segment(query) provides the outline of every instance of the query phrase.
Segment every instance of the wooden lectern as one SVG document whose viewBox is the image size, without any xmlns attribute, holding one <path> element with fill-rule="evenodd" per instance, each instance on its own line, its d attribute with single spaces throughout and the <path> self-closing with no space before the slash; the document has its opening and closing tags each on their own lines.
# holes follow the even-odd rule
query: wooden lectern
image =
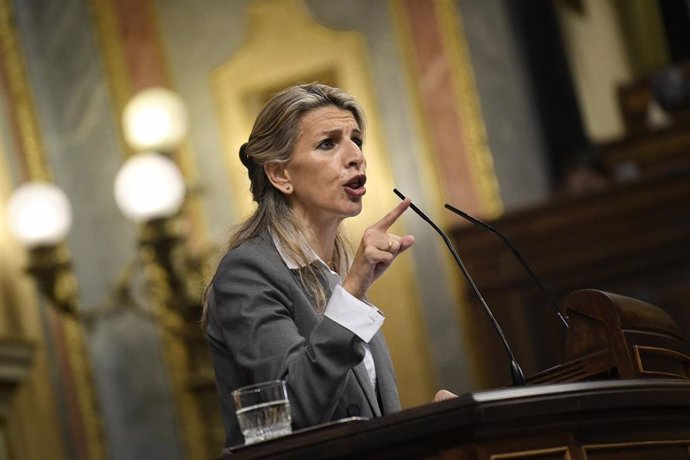
<svg viewBox="0 0 690 460">
<path fill-rule="evenodd" d="M 551 459 L 588 460 L 630 459 L 641 460 L 689 460 L 690 452 L 690 383 L 682 380 L 637 379 L 631 380 L 588 382 L 528 386 L 467 394 L 453 400 L 417 407 L 377 419 L 334 424 L 294 433 L 285 437 L 233 449 L 225 453 L 223 460 L 234 460 L 256 458 L 299 459 L 352 459 L 369 458 L 392 459 L 425 459 L 500 460 L 514 459 L 547 460 Z"/>
<path fill-rule="evenodd" d="M 595 290 L 577 290 L 566 296 L 561 312 L 569 319 L 569 329 L 564 352 L 564 363 L 528 378 L 528 383 L 544 383 L 571 382 L 605 378 L 626 378 L 657 377 L 690 379 L 690 348 L 683 340 L 677 325 L 665 311 L 653 305 L 631 298 Z"/>
<path fill-rule="evenodd" d="M 454 400 L 413 408 L 377 419 L 339 422 L 296 432 L 283 438 L 231 449 L 224 454 L 224 459 L 235 460 L 248 458 L 319 459 L 371 458 L 392 459 L 422 458 L 429 459 L 505 460 L 510 459 L 621 460 L 689 460 L 690 454 L 690 354 L 672 318 L 662 310 L 645 302 L 596 290 L 579 290 L 568 295 L 562 308 L 570 323 L 563 363 L 529 378 L 527 386 L 465 394 Z"/>
</svg>

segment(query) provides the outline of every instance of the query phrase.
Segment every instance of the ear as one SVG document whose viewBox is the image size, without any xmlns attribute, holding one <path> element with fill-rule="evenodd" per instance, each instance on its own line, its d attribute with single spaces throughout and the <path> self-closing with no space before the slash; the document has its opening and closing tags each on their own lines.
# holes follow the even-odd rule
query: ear
<svg viewBox="0 0 690 460">
<path fill-rule="evenodd" d="M 289 174 L 286 167 L 287 163 L 267 163 L 263 165 L 266 176 L 273 186 L 284 194 L 288 195 L 293 192 L 293 188 L 289 180 Z"/>
</svg>

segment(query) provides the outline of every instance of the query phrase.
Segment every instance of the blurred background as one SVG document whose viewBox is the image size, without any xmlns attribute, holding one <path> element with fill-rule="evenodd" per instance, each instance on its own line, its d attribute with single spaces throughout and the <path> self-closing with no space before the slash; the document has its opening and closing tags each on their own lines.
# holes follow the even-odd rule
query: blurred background
<svg viewBox="0 0 690 460">
<path fill-rule="evenodd" d="M 354 95 L 367 111 L 368 190 L 363 214 L 346 225 L 355 245 L 364 228 L 398 202 L 391 190 L 396 186 L 450 234 L 529 376 L 559 363 L 567 329 L 501 241 L 443 209 L 445 202 L 490 222 L 512 238 L 557 303 L 575 289 L 597 288 L 642 299 L 666 309 L 690 338 L 690 1 L 679 0 L 0 0 L 0 407 L 0 459 L 203 459 L 218 455 L 224 439 L 210 361 L 199 325 L 201 292 L 223 248 L 228 231 L 253 209 L 245 173 L 237 154 L 261 105 L 277 90 L 296 83 L 318 81 L 341 87 Z M 437 234 L 410 211 L 394 231 L 414 234 L 418 243 L 379 280 L 369 297 L 387 314 L 384 330 L 395 363 L 403 408 L 429 403 L 438 387 L 461 393 L 511 385 L 509 367 L 499 339 Z"/>
</svg>

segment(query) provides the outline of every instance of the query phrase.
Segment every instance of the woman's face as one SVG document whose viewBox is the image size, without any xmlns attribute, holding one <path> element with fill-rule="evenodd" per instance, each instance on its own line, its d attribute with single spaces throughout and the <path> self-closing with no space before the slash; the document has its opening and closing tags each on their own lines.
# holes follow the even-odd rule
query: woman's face
<svg viewBox="0 0 690 460">
<path fill-rule="evenodd" d="M 288 182 L 293 187 L 287 197 L 292 208 L 298 215 L 317 228 L 339 222 L 344 218 L 358 215 L 362 208 L 362 198 L 366 191 L 364 186 L 366 179 L 365 173 L 366 163 L 362 150 L 363 134 L 351 112 L 334 106 L 326 106 L 308 112 L 302 117 L 299 135 L 290 160 L 286 165 L 284 172 Z"/>
</svg>

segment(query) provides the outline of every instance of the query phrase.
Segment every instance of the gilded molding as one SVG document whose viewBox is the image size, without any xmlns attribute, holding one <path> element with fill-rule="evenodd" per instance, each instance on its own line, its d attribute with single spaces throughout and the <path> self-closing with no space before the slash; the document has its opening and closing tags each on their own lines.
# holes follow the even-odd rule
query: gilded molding
<svg viewBox="0 0 690 460">
<path fill-rule="evenodd" d="M 197 246 L 201 247 L 207 243 L 207 230 L 206 221 L 203 215 L 202 197 L 198 194 L 188 193 L 185 203 L 184 212 L 189 218 L 190 224 L 190 236 Z M 193 151 L 189 140 L 185 140 L 178 148 L 175 157 L 176 162 L 182 172 L 189 189 L 193 189 L 198 185 L 199 177 Z M 155 45 L 160 52 L 161 71 L 164 77 L 167 82 L 171 81 L 167 56 L 164 52 L 163 39 L 161 32 L 161 22 L 156 5 L 152 3 L 151 8 L 151 20 L 153 25 Z M 169 82 L 168 86 L 172 88 L 172 86 Z"/>
<path fill-rule="evenodd" d="M 667 371 L 661 371 L 646 369 L 642 357 L 642 353 L 648 354 L 650 353 L 667 357 L 676 360 L 681 366 L 684 365 L 686 367 L 690 365 L 690 356 L 674 350 L 652 346 L 633 345 L 633 349 L 635 353 L 635 362 L 638 370 L 641 375 L 676 378 L 680 378 L 688 380 L 687 374 L 675 373 Z"/>
<path fill-rule="evenodd" d="M 422 99 L 418 87 L 414 82 L 415 69 L 413 64 L 414 60 L 414 50 L 412 33 L 406 20 L 401 1 L 397 0 L 388 0 L 388 5 L 400 50 L 403 56 L 401 60 L 404 68 L 406 88 L 412 96 L 411 103 L 414 109 L 411 113 L 411 117 L 417 132 L 422 137 L 415 148 L 417 163 L 420 167 L 419 177 L 424 189 L 427 201 L 433 206 L 433 214 L 440 216 L 443 221 L 448 214 L 444 212 L 441 203 L 448 201 L 438 179 L 441 175 L 441 168 L 437 156 L 432 154 L 432 135 L 422 116 L 423 110 L 421 102 Z"/>
<path fill-rule="evenodd" d="M 132 94 L 132 88 L 130 83 L 126 60 L 120 37 L 117 13 L 113 7 L 111 0 L 89 0 L 91 15 L 95 25 L 99 47 L 112 100 L 112 116 L 117 124 L 119 141 L 120 146 L 127 157 L 134 153 L 125 141 L 121 121 L 121 115 L 125 106 Z"/>
<path fill-rule="evenodd" d="M 603 451 L 605 450 L 614 451 L 609 454 L 614 456 L 617 450 L 621 451 L 623 450 L 635 448 L 663 447 L 672 446 L 686 446 L 690 452 L 690 439 L 677 439 L 675 440 L 666 440 L 636 441 L 634 440 L 627 442 L 591 444 L 582 445 L 581 448 L 582 455 L 585 459 L 589 458 L 588 453 L 595 453 L 591 451 Z M 601 452 L 596 452 L 595 454 L 601 455 Z M 652 454 L 655 452 L 648 452 Z"/>
<path fill-rule="evenodd" d="M 19 35 L 10 0 L 0 0 L 0 45 L 2 62 L 7 78 L 8 89 L 11 99 L 11 109 L 18 128 L 19 144 L 28 169 L 28 180 L 36 180 L 51 181 L 52 175 L 43 148 L 33 95 L 30 86 L 25 61 L 20 45 Z M 93 384 L 86 346 L 84 332 L 80 324 L 68 315 L 59 315 L 60 326 L 63 330 L 68 354 L 67 358 L 72 371 L 77 399 L 77 409 L 84 424 L 81 428 L 81 433 L 85 438 L 89 459 L 98 459 L 105 458 L 103 444 L 102 433 L 93 391 Z M 48 385 L 49 383 L 41 381 L 35 385 Z"/>
<path fill-rule="evenodd" d="M 84 328 L 80 320 L 69 315 L 61 314 L 60 319 L 69 364 L 72 370 L 71 374 L 75 388 L 74 392 L 81 417 L 81 432 L 84 437 L 87 451 L 88 459 L 106 459 L 102 438 L 102 426 L 95 394 L 91 367 L 88 359 L 89 353 L 86 345 Z"/>
<path fill-rule="evenodd" d="M 555 454 L 562 454 L 562 460 L 571 460 L 572 457 L 568 446 L 560 446 L 556 447 L 524 450 L 490 455 L 489 460 L 497 460 L 530 459 L 541 457 L 555 458 Z"/>
<path fill-rule="evenodd" d="M 18 30 L 11 5 L 10 0 L 0 0 L 0 56 L 7 80 L 8 90 L 10 94 L 13 114 L 19 131 L 19 143 L 28 168 L 28 179 L 50 181 L 51 175 L 43 149 L 33 95 L 29 85 L 25 61 L 20 47 Z"/>
<path fill-rule="evenodd" d="M 427 199 L 442 222 L 449 222 L 449 213 L 445 212 L 441 203 L 448 201 L 438 178 L 442 177 L 440 165 L 436 155 L 432 155 L 432 134 L 422 116 L 423 110 L 420 91 L 415 83 L 414 51 L 413 36 L 405 16 L 404 8 L 401 0 L 389 0 L 389 7 L 393 20 L 403 56 L 408 91 L 412 94 L 414 122 L 422 136 L 421 144 L 417 149 L 418 153 L 418 164 L 421 165 L 420 176 L 425 193 L 429 193 Z M 452 286 L 449 292 L 460 315 L 458 328 L 463 329 L 470 323 L 469 306 L 461 292 L 465 285 L 464 280 L 459 283 L 451 282 Z M 442 266 L 446 280 L 458 280 L 457 268 L 454 262 L 450 258 L 444 257 Z M 472 374 L 476 376 L 481 375 L 481 366 L 478 360 L 470 358 L 469 362 L 472 367 Z M 476 342 L 470 338 L 465 338 L 463 345 L 469 350 L 474 350 Z M 445 247 L 439 250 L 445 253 Z M 467 331 L 464 336 L 468 336 Z"/>
<path fill-rule="evenodd" d="M 450 63 L 450 70 L 456 90 L 457 106 L 460 116 L 459 122 L 466 137 L 465 141 L 468 147 L 468 158 L 473 170 L 473 176 L 476 182 L 486 218 L 496 217 L 503 212 L 503 205 L 500 196 L 498 181 L 493 168 L 493 159 L 488 144 L 487 137 L 467 44 L 465 39 L 461 16 L 452 0 L 435 0 L 434 5 L 444 45 L 447 51 L 446 56 Z"/>
</svg>

